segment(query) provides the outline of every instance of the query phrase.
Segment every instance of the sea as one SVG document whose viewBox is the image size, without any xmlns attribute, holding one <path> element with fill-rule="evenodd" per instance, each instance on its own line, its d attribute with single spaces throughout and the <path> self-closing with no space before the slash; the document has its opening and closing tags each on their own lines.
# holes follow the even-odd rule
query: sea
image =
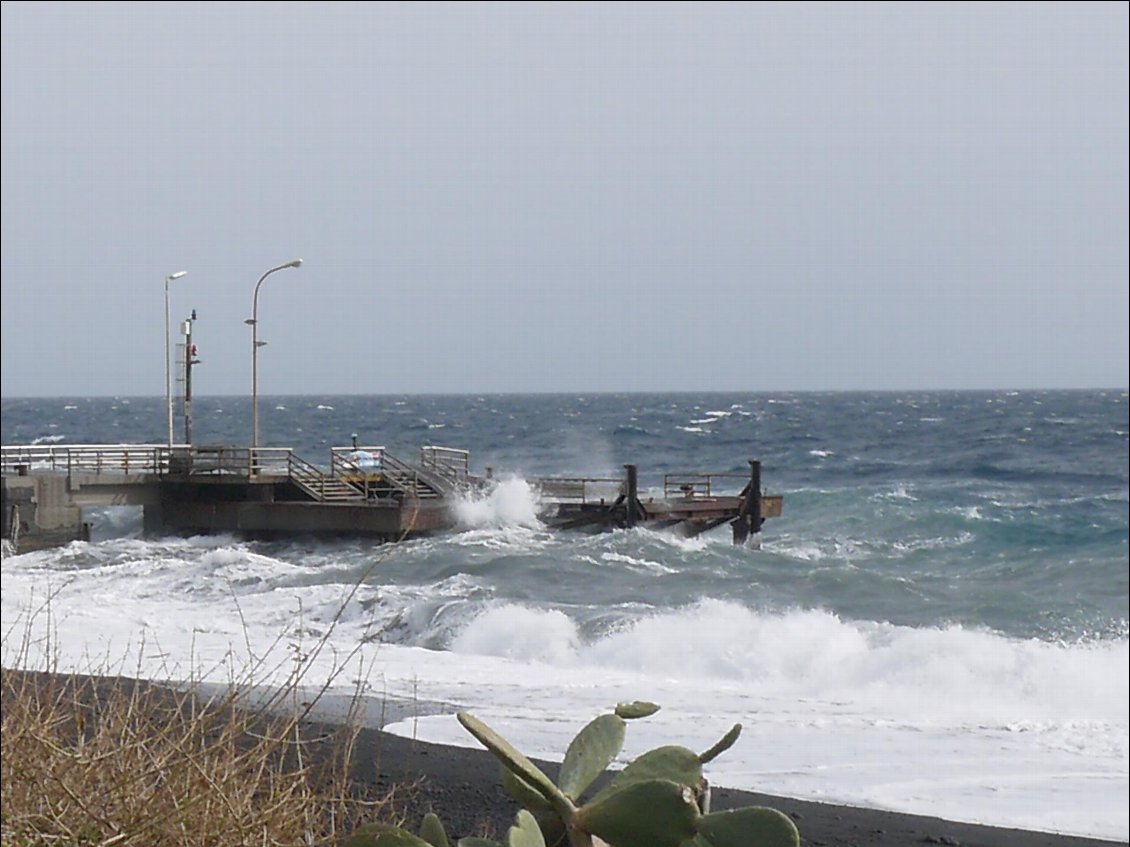
<svg viewBox="0 0 1130 847">
<path fill-rule="evenodd" d="M 3 665 L 169 679 L 287 685 L 332 696 L 364 695 L 391 732 L 426 741 L 476 747 L 452 715 L 459 709 L 475 713 L 531 757 L 557 760 L 584 722 L 622 701 L 649 700 L 662 706 L 657 714 L 630 724 L 621 764 L 649 748 L 672 743 L 703 751 L 737 722 L 744 727 L 737 744 L 707 767 L 713 785 L 1016 828 L 1128 840 L 1128 820 L 1128 573 L 1128 394 L 1121 390 L 1062 391 L 314 396 L 260 397 L 260 440 L 327 467 L 330 447 L 377 444 L 406 459 L 425 444 L 468 449 L 475 473 L 491 467 L 497 485 L 458 504 L 459 527 L 434 537 L 384 545 L 365 540 L 144 537 L 138 508 L 88 508 L 92 540 L 2 559 Z M 736 492 L 752 458 L 761 461 L 763 489 L 784 496 L 783 515 L 767 520 L 756 546 L 735 546 L 726 525 L 694 538 L 636 527 L 597 535 L 553 531 L 542 524 L 530 480 L 544 475 L 620 477 L 626 463 L 638 465 L 642 497 L 661 493 L 664 473 L 733 472 Z M 3 399 L 3 444 L 163 443 L 167 436 L 164 397 Z M 252 412 L 247 397 L 202 397 L 193 402 L 195 443 L 248 445 Z"/>
</svg>

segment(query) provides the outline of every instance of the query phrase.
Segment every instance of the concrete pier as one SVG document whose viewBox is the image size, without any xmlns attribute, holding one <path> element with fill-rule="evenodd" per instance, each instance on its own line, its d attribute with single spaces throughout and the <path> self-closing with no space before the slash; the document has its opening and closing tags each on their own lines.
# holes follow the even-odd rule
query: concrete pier
<svg viewBox="0 0 1130 847">
<path fill-rule="evenodd" d="M 386 542 L 450 530 L 456 526 L 455 502 L 487 490 L 494 480 L 470 474 L 468 452 L 435 446 L 421 448 L 418 460 L 407 463 L 380 446 L 331 447 L 329 467 L 318 467 L 296 456 L 288 447 L 255 449 L 221 446 L 107 445 L 3 446 L 2 451 L 3 536 L 20 552 L 90 538 L 90 526 L 83 517 L 83 506 L 140 505 L 144 510 L 144 529 L 149 535 L 234 533 L 249 537 L 316 536 L 358 536 Z M 752 472 L 740 494 L 717 494 L 718 483 L 737 474 L 667 474 L 662 497 L 640 495 L 636 465 L 626 465 L 624 480 L 552 478 L 531 481 L 541 498 L 543 519 L 553 528 L 597 530 L 644 525 L 695 535 L 730 521 L 736 543 L 743 543 L 760 531 L 764 518 L 781 514 L 781 498 L 761 494 L 759 463 L 751 462 Z M 596 497 L 593 487 L 614 486 L 613 495 Z"/>
</svg>

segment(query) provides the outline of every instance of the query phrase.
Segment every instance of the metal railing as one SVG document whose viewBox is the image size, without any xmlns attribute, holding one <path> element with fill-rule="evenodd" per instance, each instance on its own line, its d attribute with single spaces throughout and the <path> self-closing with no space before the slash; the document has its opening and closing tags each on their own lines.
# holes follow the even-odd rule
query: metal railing
<svg viewBox="0 0 1130 847">
<path fill-rule="evenodd" d="M 466 482 L 470 474 L 469 450 L 450 448 L 431 445 L 420 448 L 420 463 L 423 468 L 434 473 L 456 485 Z"/>
<path fill-rule="evenodd" d="M 354 484 L 327 474 L 323 470 L 292 453 L 288 459 L 288 474 L 291 481 L 319 501 L 362 499 L 365 491 Z"/>
<path fill-rule="evenodd" d="M 367 446 L 354 448 L 331 447 L 331 459 L 330 476 L 354 488 L 368 500 L 373 494 L 381 481 L 386 449 L 382 446 Z"/>
<path fill-rule="evenodd" d="M 201 446 L 188 448 L 183 468 L 178 469 L 184 473 L 199 474 L 262 475 L 283 476 L 289 474 L 289 465 L 293 450 L 289 448 L 249 448 L 217 445 L 219 446 Z"/>
<path fill-rule="evenodd" d="M 681 495 L 686 498 L 707 497 L 715 496 L 721 492 L 715 491 L 715 480 L 742 480 L 744 484 L 750 480 L 749 474 L 725 473 L 680 472 L 664 474 L 664 497 L 668 498 Z M 733 488 L 740 489 L 741 485 L 733 486 L 727 484 L 726 488 Z"/>
<path fill-rule="evenodd" d="M 359 487 L 368 494 L 376 490 L 394 490 L 411 497 L 428 496 L 433 492 L 421 483 L 420 469 L 398 459 L 381 446 L 331 447 L 331 475 Z M 369 454 L 372 459 L 356 458 L 357 453 Z"/>
<path fill-rule="evenodd" d="M 250 476 L 256 474 L 287 475 L 290 455 L 294 452 L 289 448 L 249 448 L 223 446 L 112 445 L 40 445 L 0 447 L 0 466 L 5 474 L 28 474 L 34 472 L 101 475 L 106 474 L 145 474 L 168 475 L 193 474 L 230 474 Z"/>
<path fill-rule="evenodd" d="M 420 482 L 418 469 L 385 452 L 382 456 L 382 480 L 411 497 L 419 497 L 423 492 Z"/>
<path fill-rule="evenodd" d="M 330 451 L 331 457 L 331 475 L 350 478 L 363 477 L 367 476 L 376 477 L 380 475 L 386 453 L 385 446 L 359 446 L 357 447 L 332 447 Z"/>
<path fill-rule="evenodd" d="M 0 447 L 0 463 L 3 473 L 26 474 L 35 471 L 100 474 L 106 473 L 125 474 L 158 474 L 167 472 L 172 451 L 176 449 L 161 445 L 91 444 L 87 445 L 40 445 Z"/>
<path fill-rule="evenodd" d="M 530 479 L 529 484 L 542 499 L 563 502 L 574 502 L 582 504 L 614 500 L 624 492 L 624 480 L 615 478 L 550 477 Z"/>
</svg>

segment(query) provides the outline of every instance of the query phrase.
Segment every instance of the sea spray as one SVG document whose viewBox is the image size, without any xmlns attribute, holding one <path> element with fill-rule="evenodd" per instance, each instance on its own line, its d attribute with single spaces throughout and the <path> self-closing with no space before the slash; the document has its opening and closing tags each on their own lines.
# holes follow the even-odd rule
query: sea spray
<svg viewBox="0 0 1130 847">
<path fill-rule="evenodd" d="M 470 494 L 461 498 L 456 505 L 456 514 L 461 526 L 471 528 L 506 526 L 539 527 L 538 514 L 539 505 L 535 492 L 524 479 L 512 477 L 499 480 L 483 494 Z"/>
</svg>

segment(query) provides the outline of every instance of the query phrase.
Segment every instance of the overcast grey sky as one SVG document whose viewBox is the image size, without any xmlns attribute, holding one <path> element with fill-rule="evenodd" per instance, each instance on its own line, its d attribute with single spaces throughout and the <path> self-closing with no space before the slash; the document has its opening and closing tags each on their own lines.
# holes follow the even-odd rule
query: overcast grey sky
<svg viewBox="0 0 1130 847">
<path fill-rule="evenodd" d="M 260 273 L 298 256 L 305 265 L 270 276 L 260 294 L 260 394 L 335 393 L 1127 387 L 1128 381 L 1128 3 L 689 4 L 2 3 L 2 395 L 163 395 L 164 277 L 187 269 L 171 287 L 174 325 L 194 308 L 202 365 L 193 376 L 197 394 L 249 394 L 252 292 Z"/>
</svg>

